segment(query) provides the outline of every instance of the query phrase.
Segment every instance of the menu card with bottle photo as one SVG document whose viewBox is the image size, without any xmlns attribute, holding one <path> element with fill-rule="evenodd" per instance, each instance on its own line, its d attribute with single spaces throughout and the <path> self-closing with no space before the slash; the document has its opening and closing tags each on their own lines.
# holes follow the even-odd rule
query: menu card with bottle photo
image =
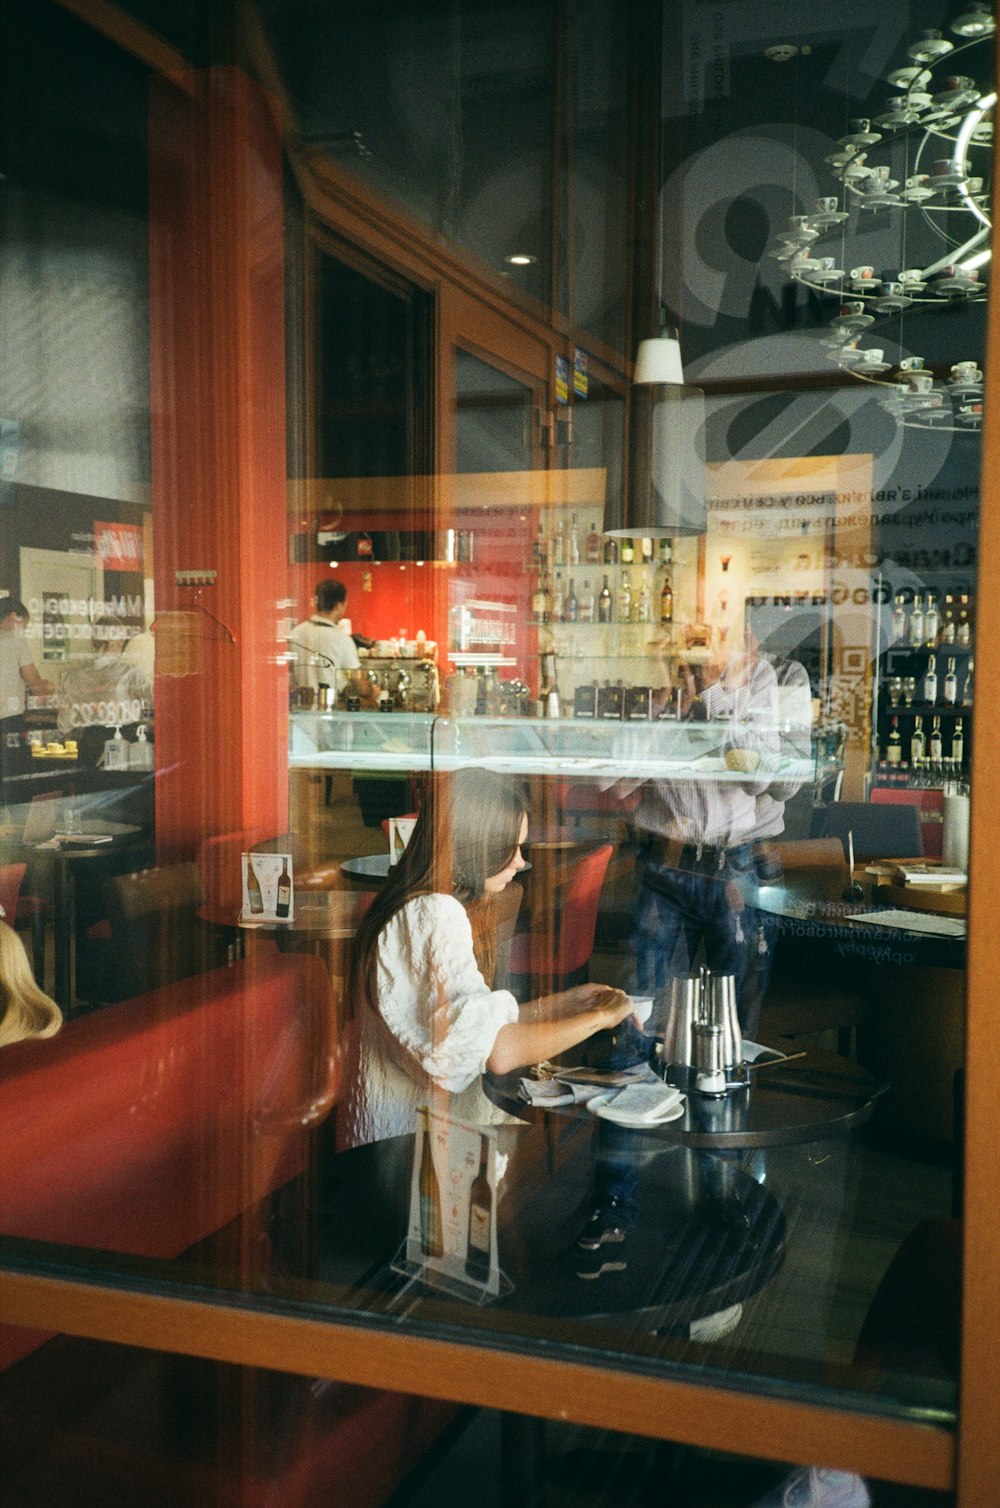
<svg viewBox="0 0 1000 1508">
<path fill-rule="evenodd" d="M 405 1247 L 396 1266 L 409 1275 L 429 1284 L 478 1299 L 497 1296 L 510 1287 L 499 1268 L 495 1219 L 498 1164 L 495 1128 L 476 1127 L 438 1115 L 422 1107 L 418 1115 L 411 1180 L 409 1224 Z"/>
<path fill-rule="evenodd" d="M 245 924 L 268 925 L 293 922 L 294 918 L 294 889 L 292 855 L 283 853 L 254 853 L 242 853 L 242 906 L 240 921 Z"/>
</svg>

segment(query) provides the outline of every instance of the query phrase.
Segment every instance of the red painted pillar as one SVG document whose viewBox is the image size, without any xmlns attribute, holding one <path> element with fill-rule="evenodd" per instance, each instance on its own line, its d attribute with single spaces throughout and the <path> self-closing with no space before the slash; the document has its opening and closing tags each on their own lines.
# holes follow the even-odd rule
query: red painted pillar
<svg viewBox="0 0 1000 1508">
<path fill-rule="evenodd" d="M 156 662 L 155 714 L 157 849 L 161 861 L 192 856 L 202 836 L 252 825 L 281 834 L 288 824 L 288 672 L 277 661 L 279 604 L 286 592 L 283 162 L 280 136 L 260 87 L 235 68 L 215 68 L 185 76 L 181 88 L 159 78 L 151 82 L 149 157 L 152 471 Z M 179 584 L 177 572 L 215 571 L 214 583 L 196 588 Z"/>
</svg>

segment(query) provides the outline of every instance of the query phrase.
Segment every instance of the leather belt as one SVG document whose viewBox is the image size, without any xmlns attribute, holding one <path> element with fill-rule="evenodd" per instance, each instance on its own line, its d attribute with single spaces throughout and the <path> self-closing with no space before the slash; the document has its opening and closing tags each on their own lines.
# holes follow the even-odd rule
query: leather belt
<svg viewBox="0 0 1000 1508">
<path fill-rule="evenodd" d="M 644 846 L 645 857 L 663 867 L 692 872 L 722 871 L 727 864 L 751 851 L 756 855 L 770 845 L 742 843 L 725 848 L 699 843 L 661 837 L 651 837 Z"/>
</svg>

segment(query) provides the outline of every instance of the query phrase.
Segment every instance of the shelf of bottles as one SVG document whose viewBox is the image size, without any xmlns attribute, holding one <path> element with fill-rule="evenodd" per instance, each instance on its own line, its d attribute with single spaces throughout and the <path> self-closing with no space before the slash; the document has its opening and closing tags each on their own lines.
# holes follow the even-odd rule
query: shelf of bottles
<svg viewBox="0 0 1000 1508">
<path fill-rule="evenodd" d="M 538 629 L 569 627 L 583 631 L 573 649 L 574 658 L 643 658 L 652 639 L 662 639 L 672 626 L 674 607 L 670 540 L 620 539 L 599 535 L 595 521 L 588 530 L 580 530 L 575 514 L 548 535 L 540 524 L 531 562 L 532 579 L 531 624 Z"/>
<path fill-rule="evenodd" d="M 974 691 L 974 610 L 970 594 L 948 592 L 940 603 L 932 591 L 907 602 L 901 594 L 895 598 L 891 613 L 891 641 L 881 657 L 875 738 L 877 747 L 874 783 L 878 786 L 935 788 L 968 778 Z"/>
</svg>

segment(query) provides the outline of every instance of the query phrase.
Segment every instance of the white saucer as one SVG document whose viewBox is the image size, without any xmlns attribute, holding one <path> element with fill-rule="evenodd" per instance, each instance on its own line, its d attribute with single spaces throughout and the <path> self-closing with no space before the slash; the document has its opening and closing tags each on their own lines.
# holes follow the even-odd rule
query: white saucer
<svg viewBox="0 0 1000 1508">
<path fill-rule="evenodd" d="M 678 1118 L 684 1113 L 685 1101 L 683 1097 L 661 1115 L 653 1119 L 635 1116 L 623 1111 L 616 1112 L 614 1104 L 608 1102 L 620 1091 L 612 1090 L 595 1096 L 587 1101 L 587 1108 L 591 1113 L 628 1129 L 653 1130 Z"/>
</svg>

